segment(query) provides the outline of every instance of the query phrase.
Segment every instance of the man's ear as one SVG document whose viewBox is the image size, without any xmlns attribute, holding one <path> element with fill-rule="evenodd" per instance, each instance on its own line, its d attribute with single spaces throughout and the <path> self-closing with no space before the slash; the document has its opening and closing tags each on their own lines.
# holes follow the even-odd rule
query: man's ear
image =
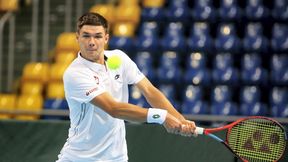
<svg viewBox="0 0 288 162">
<path fill-rule="evenodd" d="M 79 37 L 79 33 L 77 32 L 75 33 L 76 37 L 76 41 L 78 42 Z"/>
<path fill-rule="evenodd" d="M 106 34 L 105 37 L 105 44 L 107 44 L 109 40 L 109 34 Z"/>
</svg>

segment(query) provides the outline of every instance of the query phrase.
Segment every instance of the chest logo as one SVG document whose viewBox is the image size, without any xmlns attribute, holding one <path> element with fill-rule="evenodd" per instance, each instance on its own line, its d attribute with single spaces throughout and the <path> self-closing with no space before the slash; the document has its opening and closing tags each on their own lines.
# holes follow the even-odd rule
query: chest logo
<svg viewBox="0 0 288 162">
<path fill-rule="evenodd" d="M 115 75 L 114 79 L 116 80 L 120 78 L 120 75 L 118 74 L 116 75 Z"/>
</svg>

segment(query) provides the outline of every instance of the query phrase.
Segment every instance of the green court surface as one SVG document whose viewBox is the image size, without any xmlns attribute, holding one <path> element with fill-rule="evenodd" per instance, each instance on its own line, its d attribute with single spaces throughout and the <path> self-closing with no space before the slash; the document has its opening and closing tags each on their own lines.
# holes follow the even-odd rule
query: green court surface
<svg viewBox="0 0 288 162">
<path fill-rule="evenodd" d="M 127 138 L 129 157 L 129 162 L 233 162 L 237 161 L 231 153 L 221 144 L 205 136 L 200 136 L 196 138 L 192 137 L 183 137 L 166 133 L 165 129 L 159 125 L 148 125 L 143 124 L 139 125 L 131 124 L 126 124 L 127 132 Z M 52 162 L 56 160 L 58 154 L 66 139 L 69 126 L 69 121 L 48 121 L 24 122 L 10 120 L 6 121 L 1 120 L 0 123 L 0 162 Z M 280 162 L 288 162 L 288 154 L 286 150 L 284 157 Z M 218 135 L 223 136 L 223 133 Z"/>
</svg>

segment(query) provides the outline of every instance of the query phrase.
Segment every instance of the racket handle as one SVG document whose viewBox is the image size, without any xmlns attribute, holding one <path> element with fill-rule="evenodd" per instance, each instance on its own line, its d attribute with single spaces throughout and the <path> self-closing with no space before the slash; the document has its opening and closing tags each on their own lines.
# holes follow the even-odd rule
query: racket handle
<svg viewBox="0 0 288 162">
<path fill-rule="evenodd" d="M 196 127 L 195 132 L 199 135 L 203 134 L 204 132 L 204 128 L 200 127 Z"/>
</svg>

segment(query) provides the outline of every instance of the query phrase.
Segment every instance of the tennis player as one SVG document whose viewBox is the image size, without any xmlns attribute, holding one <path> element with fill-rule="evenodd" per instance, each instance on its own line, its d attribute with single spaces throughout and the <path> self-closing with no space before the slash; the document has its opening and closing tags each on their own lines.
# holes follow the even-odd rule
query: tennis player
<svg viewBox="0 0 288 162">
<path fill-rule="evenodd" d="M 76 37 L 80 47 L 80 50 L 77 57 L 66 70 L 63 77 L 65 93 L 70 109 L 70 126 L 67 140 L 58 156 L 57 162 L 128 162 L 126 139 L 125 138 L 125 127 L 124 120 L 136 122 L 158 123 L 163 125 L 169 133 L 173 133 L 188 136 L 193 135 L 196 127 L 194 122 L 186 120 L 172 105 L 162 93 L 150 83 L 150 82 L 139 70 L 136 65 L 125 53 L 120 50 L 103 50 L 109 39 L 107 19 L 96 13 L 87 13 L 80 17 L 77 23 L 77 28 Z M 141 91 L 147 100 L 154 108 L 144 108 L 128 103 L 128 84 L 135 84 Z M 118 69 L 110 70 L 106 64 L 106 60 L 112 55 L 117 55 L 122 59 L 122 63 Z"/>
</svg>

